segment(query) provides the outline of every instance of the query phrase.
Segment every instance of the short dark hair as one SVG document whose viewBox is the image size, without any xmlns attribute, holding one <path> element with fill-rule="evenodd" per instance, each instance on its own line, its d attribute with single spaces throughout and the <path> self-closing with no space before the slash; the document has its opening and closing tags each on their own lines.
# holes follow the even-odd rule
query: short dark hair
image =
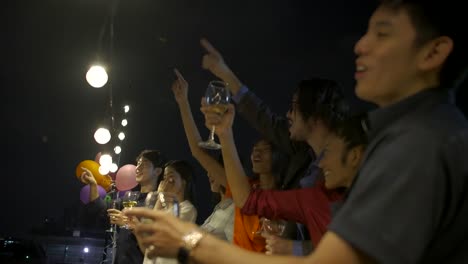
<svg viewBox="0 0 468 264">
<path fill-rule="evenodd" d="M 343 152 L 341 157 L 342 163 L 346 163 L 346 157 L 350 150 L 357 146 L 361 146 L 366 147 L 368 143 L 368 139 L 366 134 L 364 130 L 362 122 L 365 122 L 367 117 L 365 113 L 361 113 L 349 117 L 342 121 L 338 122 L 335 134 L 345 142 L 345 151 Z"/>
<path fill-rule="evenodd" d="M 326 126 L 330 129 L 333 130 L 338 121 L 344 118 L 348 110 L 348 106 L 344 101 L 344 97 L 342 87 L 335 81 L 323 78 L 317 77 L 300 81 L 295 91 L 297 98 L 298 109 L 305 121 L 306 120 L 311 117 L 323 121 Z"/>
<path fill-rule="evenodd" d="M 466 23 L 463 23 L 466 10 L 460 5 L 464 1 L 446 0 L 443 2 L 439 0 L 380 0 L 381 6 L 397 11 L 401 10 L 405 10 L 410 18 L 411 22 L 415 28 L 417 35 L 415 45 L 420 46 L 433 39 L 442 36 L 446 36 L 452 39 L 454 43 L 452 52 L 449 55 L 442 68 L 440 75 L 441 86 L 448 88 L 457 88 L 465 78 L 468 72 L 468 45 L 466 29 Z"/>
<path fill-rule="evenodd" d="M 166 159 L 165 158 L 159 150 L 144 150 L 137 156 L 136 160 L 137 162 L 142 158 L 143 158 L 151 162 L 155 168 L 159 167 L 163 169 L 164 169 L 164 164 L 166 163 Z"/>
</svg>

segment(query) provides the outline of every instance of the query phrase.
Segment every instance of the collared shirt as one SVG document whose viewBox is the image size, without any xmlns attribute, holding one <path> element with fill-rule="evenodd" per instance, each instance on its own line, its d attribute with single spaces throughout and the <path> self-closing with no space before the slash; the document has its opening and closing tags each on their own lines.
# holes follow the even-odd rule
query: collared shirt
<svg viewBox="0 0 468 264">
<path fill-rule="evenodd" d="M 315 153 L 312 148 L 308 151 L 312 161 L 306 171 L 303 178 L 300 181 L 300 187 L 302 188 L 311 187 L 315 184 L 317 179 L 321 174 L 321 170 L 318 165 L 320 161 L 323 157 L 324 155 L 324 151 L 320 152 L 320 153 L 317 158 L 315 154 Z"/>
<path fill-rule="evenodd" d="M 403 100 L 393 105 L 375 110 L 369 114 L 369 142 L 361 169 L 354 181 L 345 202 L 332 220 L 329 229 L 357 249 L 381 263 L 465 263 L 468 258 L 468 174 L 468 123 L 463 115 L 453 103 L 449 94 L 446 90 L 436 88 L 424 91 Z"/>
<path fill-rule="evenodd" d="M 205 230 L 215 236 L 223 240 L 226 240 L 232 243 L 233 239 L 234 219 L 235 206 L 231 198 L 227 198 L 217 204 L 213 210 L 212 214 L 207 218 L 201 228 Z"/>
</svg>

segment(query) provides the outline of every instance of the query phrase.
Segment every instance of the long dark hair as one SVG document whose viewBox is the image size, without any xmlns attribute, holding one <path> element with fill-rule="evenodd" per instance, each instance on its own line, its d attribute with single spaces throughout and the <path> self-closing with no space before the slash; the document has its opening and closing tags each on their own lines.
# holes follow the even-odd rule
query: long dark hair
<svg viewBox="0 0 468 264">
<path fill-rule="evenodd" d="M 282 178 L 286 172 L 289 161 L 289 159 L 287 155 L 282 151 L 272 142 L 265 138 L 261 137 L 257 139 L 253 145 L 252 149 L 253 151 L 253 147 L 261 142 L 264 142 L 270 145 L 271 149 L 272 157 L 271 171 L 275 178 L 275 184 L 274 188 L 278 188 Z M 254 177 L 258 178 L 257 174 L 253 173 Z M 253 164 L 251 164 L 251 167 L 253 167 Z"/>
<path fill-rule="evenodd" d="M 193 168 L 187 161 L 181 160 L 172 160 L 168 162 L 163 166 L 166 168 L 170 167 L 171 168 L 178 172 L 181 177 L 185 182 L 184 197 L 187 201 L 188 200 L 193 203 L 194 202 L 193 185 L 193 172 L 194 172 Z"/>
</svg>

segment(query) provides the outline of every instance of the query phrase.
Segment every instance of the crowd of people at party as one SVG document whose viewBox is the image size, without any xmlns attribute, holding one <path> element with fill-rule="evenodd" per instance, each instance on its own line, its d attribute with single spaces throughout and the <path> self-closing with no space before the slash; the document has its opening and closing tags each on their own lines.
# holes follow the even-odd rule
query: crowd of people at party
<svg viewBox="0 0 468 264">
<path fill-rule="evenodd" d="M 382 0 L 370 18 L 367 31 L 356 43 L 355 94 L 362 100 L 376 105 L 376 109 L 361 113 L 353 111 L 338 82 L 318 76 L 298 81 L 291 92 L 276 87 L 274 91 L 291 102 L 286 116 L 276 114 L 238 77 L 223 58 L 222 53 L 203 38 L 200 43 L 205 51 L 201 66 L 224 84 L 230 98 L 222 103 L 211 98 L 202 98 L 202 103 L 193 108 L 189 102 L 189 84 L 178 70 L 174 72 L 175 80 L 171 88 L 178 107 L 189 148 L 194 158 L 205 170 L 213 193 L 219 194 L 219 201 L 202 225 L 196 225 L 197 209 L 191 198 L 197 191 L 191 183 L 194 171 L 188 161 L 167 158 L 161 150 L 143 150 L 136 159 L 136 177 L 139 193 L 135 206 L 130 209 L 107 208 L 97 191 L 97 183 L 91 170 L 84 170 L 81 180 L 90 186 L 90 202 L 85 206 L 89 216 L 103 218 L 118 228 L 118 239 L 114 263 L 373 263 L 468 263 L 468 162 L 468 122 L 454 103 L 455 91 L 461 87 L 468 70 L 467 37 L 459 4 L 454 1 Z M 235 138 L 250 136 L 234 134 L 232 128 L 236 118 L 243 118 L 261 135 L 251 147 L 251 175 L 247 172 L 238 152 Z M 202 112 L 205 120 L 203 126 L 211 130 L 219 142 L 218 157 L 201 145 L 202 138 L 191 110 L 196 108 Z M 176 202 L 168 214 L 166 197 L 150 207 L 144 204 L 153 192 L 171 195 Z"/>
</svg>

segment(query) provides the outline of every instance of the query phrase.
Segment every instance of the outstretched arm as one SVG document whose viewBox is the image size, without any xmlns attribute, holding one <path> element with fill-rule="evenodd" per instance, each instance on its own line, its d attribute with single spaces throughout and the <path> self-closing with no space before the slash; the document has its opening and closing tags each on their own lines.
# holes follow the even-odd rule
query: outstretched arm
<svg viewBox="0 0 468 264">
<path fill-rule="evenodd" d="M 204 169 L 210 173 L 211 177 L 226 188 L 227 183 L 225 171 L 219 162 L 204 150 L 198 146 L 198 142 L 202 141 L 199 131 L 194 120 L 190 105 L 188 98 L 188 83 L 177 69 L 174 70 L 177 77 L 172 86 L 172 90 L 180 111 L 181 116 L 185 132 L 192 155 L 201 165 Z"/>
<path fill-rule="evenodd" d="M 217 77 L 228 83 L 228 88 L 233 95 L 233 99 L 236 103 L 237 110 L 243 118 L 263 136 L 274 143 L 279 148 L 286 153 L 291 154 L 308 149 L 307 143 L 291 141 L 289 135 L 289 121 L 283 116 L 278 115 L 272 112 L 268 106 L 254 94 L 247 89 L 229 67 L 224 60 L 221 53 L 206 39 L 202 39 L 200 43 L 207 53 L 203 56 L 202 65 L 204 69 L 208 70 Z"/>
<path fill-rule="evenodd" d="M 300 258 L 289 256 L 269 256 L 264 254 L 248 251 L 220 240 L 208 234 L 204 234 L 195 248 L 190 253 L 190 259 L 196 263 L 212 264 L 221 263 L 231 264 L 254 263 L 287 264 L 313 264 L 317 263 L 326 264 L 337 264 L 342 263 L 357 264 L 376 263 L 360 251 L 352 246 L 333 232 L 328 232 L 323 238 L 320 244 L 312 254 L 305 258 Z M 157 250 L 152 253 L 150 257 L 156 256 L 167 257 L 176 257 L 179 248 L 184 245 L 182 238 L 185 235 L 190 233 L 195 230 L 202 233 L 196 225 L 182 221 L 174 216 L 166 213 L 151 210 L 144 208 L 134 208 L 125 212 L 129 216 L 144 217 L 153 220 L 151 224 L 138 224 L 135 228 L 135 234 L 141 237 L 142 243 L 145 246 L 153 245 Z"/>
<path fill-rule="evenodd" d="M 207 127 L 216 126 L 216 133 L 220 140 L 224 162 L 225 171 L 232 194 L 234 202 L 238 207 L 242 208 L 250 193 L 251 187 L 239 157 L 232 132 L 232 125 L 235 113 L 234 105 L 230 104 L 227 109 L 226 113 L 222 115 L 217 114 L 210 106 L 203 106 L 201 111 L 205 114 L 206 124 Z"/>
<path fill-rule="evenodd" d="M 201 39 L 200 43 L 204 49 L 205 49 L 206 53 L 203 57 L 202 62 L 202 67 L 207 70 L 208 70 L 213 74 L 228 84 L 228 88 L 233 95 L 237 95 L 240 90 L 242 86 L 241 82 L 225 62 L 220 52 L 214 48 L 209 41 L 205 39 Z"/>
</svg>

